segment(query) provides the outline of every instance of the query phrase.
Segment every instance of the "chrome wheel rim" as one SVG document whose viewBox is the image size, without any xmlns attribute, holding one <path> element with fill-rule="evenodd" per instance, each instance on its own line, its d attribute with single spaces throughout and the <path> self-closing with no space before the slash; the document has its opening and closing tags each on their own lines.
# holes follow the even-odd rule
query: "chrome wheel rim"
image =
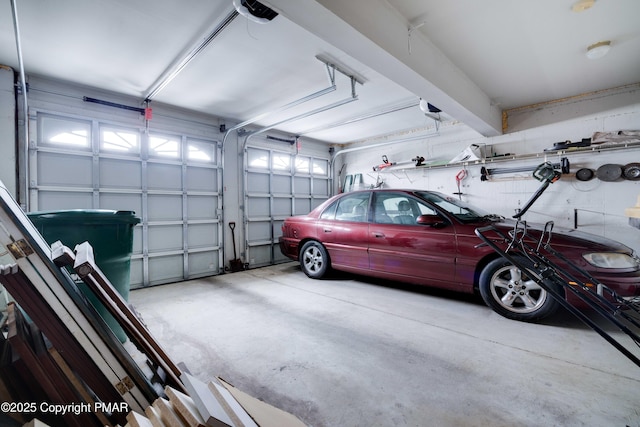
<svg viewBox="0 0 640 427">
<path fill-rule="evenodd" d="M 525 274 L 519 269 L 512 265 L 508 265 L 503 267 L 496 271 L 491 280 L 491 293 L 494 299 L 504 308 L 512 312 L 519 313 L 531 313 L 541 308 L 544 304 L 548 296 L 547 292 L 543 289 L 532 279 Z"/>
<path fill-rule="evenodd" d="M 303 264 L 308 272 L 315 273 L 321 270 L 324 264 L 323 256 L 320 250 L 316 247 L 312 246 L 305 251 L 303 255 Z"/>
</svg>

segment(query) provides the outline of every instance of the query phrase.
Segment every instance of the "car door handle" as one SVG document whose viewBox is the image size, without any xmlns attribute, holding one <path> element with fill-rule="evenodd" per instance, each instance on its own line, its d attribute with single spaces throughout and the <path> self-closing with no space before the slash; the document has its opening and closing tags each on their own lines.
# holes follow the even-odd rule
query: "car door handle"
<svg viewBox="0 0 640 427">
<path fill-rule="evenodd" d="M 373 236 L 377 238 L 383 238 L 385 237 L 384 233 L 380 232 L 373 232 Z"/>
<path fill-rule="evenodd" d="M 331 228 L 325 228 L 322 230 L 326 233 L 328 233 L 332 232 L 332 229 Z"/>
</svg>

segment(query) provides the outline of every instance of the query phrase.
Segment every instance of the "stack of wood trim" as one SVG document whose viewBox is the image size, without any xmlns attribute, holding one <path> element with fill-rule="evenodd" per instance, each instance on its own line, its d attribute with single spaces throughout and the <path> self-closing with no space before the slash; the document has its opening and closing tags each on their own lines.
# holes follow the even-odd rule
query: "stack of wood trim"
<svg viewBox="0 0 640 427">
<path fill-rule="evenodd" d="M 43 402 L 51 404 L 92 404 L 93 411 L 52 416 L 45 413 L 8 414 L 15 422 L 29 426 L 63 425 L 73 427 L 128 425 L 160 427 L 206 426 L 221 427 L 304 427 L 303 423 L 294 416 L 248 395 L 221 379 L 204 383 L 179 369 L 162 349 L 142 322 L 95 264 L 91 246 L 87 243 L 76 246 L 75 253 L 58 242 L 50 248 L 0 181 L 0 258 L 4 264 L 0 264 L 0 282 L 17 302 L 8 305 L 8 338 L 0 332 L 0 398 L 5 402 Z M 151 377 L 146 374 L 77 287 L 65 266 L 71 266 L 124 329 L 131 342 L 146 358 Z M 121 412 L 111 409 L 95 412 L 98 403 L 128 408 Z M 24 318 L 23 310 L 30 319 Z"/>
<path fill-rule="evenodd" d="M 140 366 L 81 292 L 67 270 L 54 262 L 51 249 L 5 187 L 0 182 L 0 251 L 2 258 L 0 269 L 0 282 L 51 344 L 59 358 L 58 367 L 64 362 L 76 375 L 85 392 L 99 402 L 110 404 L 126 403 L 130 410 L 142 411 L 163 393 L 164 386 L 169 384 L 177 388 L 183 387 L 174 370 L 169 380 L 159 374 L 152 381 L 145 373 L 147 366 Z M 138 345 L 144 337 L 147 348 L 154 348 L 156 357 L 160 354 L 159 346 L 144 327 L 129 320 L 137 331 Z M 104 293 L 111 296 L 116 289 L 106 280 L 94 279 L 102 272 L 90 272 L 92 280 L 99 281 Z M 59 390 L 49 387 L 37 402 L 54 402 Z M 113 412 L 108 415 L 109 424 L 124 423 L 127 412 Z M 23 387 L 34 390 L 44 387 L 34 380 Z M 86 397 L 74 398 L 63 403 L 79 403 L 88 401 Z M 162 354 L 165 366 L 174 368 L 166 355 Z M 96 425 L 101 427 L 107 423 L 95 421 L 82 426 Z M 25 402 L 12 395 L 6 402 Z M 111 301 L 113 307 L 118 307 L 119 301 Z M 120 309 L 124 317 L 131 314 Z M 59 424 L 62 418 L 58 417 L 55 423 Z"/>
<path fill-rule="evenodd" d="M 74 270 L 107 310 L 125 330 L 127 335 L 138 349 L 146 355 L 156 376 L 164 379 L 164 383 L 184 391 L 183 386 L 179 379 L 181 371 L 173 362 L 120 294 L 113 286 L 95 263 L 93 249 L 89 242 L 85 242 L 76 246 L 75 253 L 58 241 L 52 245 L 52 257 L 55 263 L 60 266 L 72 265 Z"/>
<path fill-rule="evenodd" d="M 87 399 L 93 403 L 91 398 L 56 350 L 42 334 L 35 324 L 27 321 L 18 307 L 12 302 L 7 305 L 7 339 L 2 341 L 2 367 L 3 389 L 9 392 L 9 397 L 2 396 L 3 402 L 12 396 L 18 396 L 19 402 L 30 402 L 31 407 L 26 408 L 22 413 L 15 413 L 15 419 L 20 420 L 25 414 L 32 415 L 36 414 L 46 420 L 56 420 L 50 414 L 42 413 L 36 402 L 45 402 L 49 404 L 64 404 Z M 78 414 L 66 413 L 62 417 L 66 425 L 80 427 L 109 421 L 102 412 L 84 411 Z"/>
<path fill-rule="evenodd" d="M 164 388 L 168 399 L 159 398 L 150 406 L 145 409 L 144 415 L 132 411 L 127 416 L 127 423 L 124 427 L 302 427 L 306 426 L 297 417 L 257 399 L 241 391 L 222 379 L 218 378 L 208 383 L 203 382 L 184 372 L 181 377 L 188 391 L 188 395 L 168 387 Z"/>
<path fill-rule="evenodd" d="M 21 427 L 50 427 L 49 425 L 45 423 L 38 419 L 32 419 L 32 420 L 22 425 L 24 426 Z"/>
</svg>

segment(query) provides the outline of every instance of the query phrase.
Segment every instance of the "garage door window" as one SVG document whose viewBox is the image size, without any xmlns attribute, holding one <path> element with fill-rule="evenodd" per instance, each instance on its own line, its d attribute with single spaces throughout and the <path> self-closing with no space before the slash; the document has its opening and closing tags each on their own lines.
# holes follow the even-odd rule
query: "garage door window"
<svg viewBox="0 0 640 427">
<path fill-rule="evenodd" d="M 295 172 L 299 174 L 310 174 L 312 170 L 313 176 L 327 176 L 328 172 L 328 161 L 321 159 L 311 159 L 310 157 L 302 156 L 296 156 L 295 163 Z"/>
<path fill-rule="evenodd" d="M 314 159 L 313 162 L 313 174 L 317 176 L 327 176 L 328 174 L 328 161 L 323 159 Z"/>
<path fill-rule="evenodd" d="M 149 137 L 149 156 L 152 157 L 173 158 L 177 159 L 181 158 L 180 152 L 181 142 L 178 138 L 165 136 L 153 135 Z"/>
<path fill-rule="evenodd" d="M 286 171 L 290 171 L 291 156 L 287 154 L 274 153 L 272 157 L 272 166 L 274 170 Z"/>
<path fill-rule="evenodd" d="M 41 130 L 41 144 L 51 146 L 66 147 L 76 149 L 81 149 L 90 150 L 91 123 L 83 121 L 69 120 L 46 116 L 43 116 L 40 122 Z"/>
<path fill-rule="evenodd" d="M 122 154 L 128 154 L 137 155 L 140 151 L 140 136 L 139 132 L 126 129 L 120 129 L 108 127 L 101 128 L 100 149 L 101 151 L 110 152 L 116 152 Z"/>
<path fill-rule="evenodd" d="M 251 168 L 268 169 L 269 161 L 269 151 L 257 150 L 253 149 L 253 150 L 248 151 L 248 166 Z"/>
<path fill-rule="evenodd" d="M 188 148 L 187 155 L 189 161 L 203 162 L 210 163 L 214 163 L 216 159 L 215 153 L 216 145 L 209 142 L 196 142 L 190 141 L 188 144 Z"/>
</svg>

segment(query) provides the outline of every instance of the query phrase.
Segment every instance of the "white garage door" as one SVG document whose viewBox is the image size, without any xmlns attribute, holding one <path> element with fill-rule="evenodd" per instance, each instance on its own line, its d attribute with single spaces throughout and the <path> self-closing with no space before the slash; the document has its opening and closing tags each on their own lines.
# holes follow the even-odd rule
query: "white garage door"
<svg viewBox="0 0 640 427">
<path fill-rule="evenodd" d="M 245 228 L 247 259 L 251 266 L 261 266 L 289 260 L 281 254 L 278 245 L 278 239 L 282 233 L 281 229 L 284 219 L 292 215 L 302 215 L 308 212 L 329 198 L 329 159 L 318 156 L 302 155 L 284 151 L 255 147 L 248 147 L 245 157 L 245 181 L 244 185 L 245 221 Z"/>
<path fill-rule="evenodd" d="M 166 283 L 221 273 L 222 266 L 220 210 L 221 206 L 221 190 L 220 146 L 218 142 L 191 137 L 185 132 L 156 132 L 138 128 L 131 128 L 98 121 L 37 112 L 37 133 L 30 151 L 29 183 L 30 191 L 30 210 L 105 209 L 133 211 L 142 221 L 134 231 L 134 244 L 131 268 L 131 288 Z"/>
</svg>

